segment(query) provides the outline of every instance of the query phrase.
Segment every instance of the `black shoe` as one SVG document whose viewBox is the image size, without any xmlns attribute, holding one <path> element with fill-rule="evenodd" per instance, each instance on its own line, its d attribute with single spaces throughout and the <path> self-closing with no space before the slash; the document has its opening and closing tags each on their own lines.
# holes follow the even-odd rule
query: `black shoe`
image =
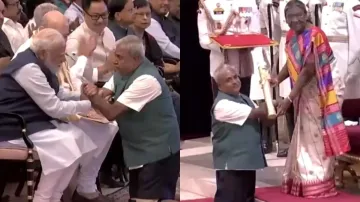
<svg viewBox="0 0 360 202">
<path fill-rule="evenodd" d="M 125 186 L 126 184 L 127 183 L 123 182 L 117 180 L 113 177 L 105 174 L 101 174 L 100 177 L 100 182 L 101 184 L 106 186 L 108 188 L 120 188 Z"/>
<path fill-rule="evenodd" d="M 285 150 L 279 150 L 277 154 L 277 157 L 287 157 L 288 153 L 288 149 L 283 149 Z"/>
<path fill-rule="evenodd" d="M 272 145 L 265 142 L 262 144 L 262 145 L 264 153 L 267 154 L 271 153 L 272 151 Z"/>
</svg>

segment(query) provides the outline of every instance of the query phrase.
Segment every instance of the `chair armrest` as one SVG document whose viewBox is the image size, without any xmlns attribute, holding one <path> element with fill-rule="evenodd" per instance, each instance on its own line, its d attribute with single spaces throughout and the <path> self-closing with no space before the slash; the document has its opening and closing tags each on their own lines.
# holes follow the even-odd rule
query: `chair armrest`
<svg viewBox="0 0 360 202">
<path fill-rule="evenodd" d="M 17 114 L 11 113 L 6 113 L 0 112 L 0 118 L 12 118 L 16 120 L 20 125 L 21 127 L 21 131 L 22 137 L 27 147 L 27 148 L 32 149 L 34 148 L 34 144 L 33 143 L 28 137 L 26 134 L 26 123 L 23 117 Z"/>
</svg>

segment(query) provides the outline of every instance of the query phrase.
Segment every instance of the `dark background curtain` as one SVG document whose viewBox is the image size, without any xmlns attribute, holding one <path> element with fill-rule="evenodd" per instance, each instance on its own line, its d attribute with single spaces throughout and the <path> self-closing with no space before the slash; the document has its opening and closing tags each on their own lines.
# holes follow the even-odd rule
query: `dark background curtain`
<svg viewBox="0 0 360 202">
<path fill-rule="evenodd" d="M 186 139 L 210 136 L 211 126 L 210 110 L 212 103 L 212 98 L 209 68 L 209 51 L 202 49 L 199 43 L 197 24 L 197 20 L 198 0 L 186 0 L 181 2 L 182 18 L 181 24 L 183 28 L 181 32 L 181 81 L 182 79 L 181 88 L 181 131 L 182 137 Z"/>
</svg>

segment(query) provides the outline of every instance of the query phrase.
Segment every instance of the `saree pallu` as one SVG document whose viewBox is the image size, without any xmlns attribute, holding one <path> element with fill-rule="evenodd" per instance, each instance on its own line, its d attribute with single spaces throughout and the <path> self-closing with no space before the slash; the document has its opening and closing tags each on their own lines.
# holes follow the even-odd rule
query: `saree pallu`
<svg viewBox="0 0 360 202">
<path fill-rule="evenodd" d="M 299 96 L 294 99 L 295 117 L 296 122 L 293 136 L 290 146 L 283 176 L 283 192 L 300 197 L 313 198 L 329 197 L 337 195 L 334 178 L 335 156 L 340 155 L 350 150 L 349 142 L 343 121 L 339 104 L 337 100 L 332 79 L 330 64 L 333 58 L 332 51 L 325 35 L 318 27 L 311 27 L 303 32 L 301 35 L 296 35 L 292 30 L 288 32 L 286 43 L 287 62 L 287 66 L 292 84 L 295 84 L 305 63 L 309 58 L 309 56 L 313 56 L 315 63 L 316 71 L 316 75 L 302 90 Z"/>
</svg>

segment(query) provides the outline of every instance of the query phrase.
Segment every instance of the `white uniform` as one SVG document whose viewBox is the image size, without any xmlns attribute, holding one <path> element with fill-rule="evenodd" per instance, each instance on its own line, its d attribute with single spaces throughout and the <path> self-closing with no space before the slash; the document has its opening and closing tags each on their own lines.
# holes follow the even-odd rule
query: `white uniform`
<svg viewBox="0 0 360 202">
<path fill-rule="evenodd" d="M 232 10 L 240 11 L 240 17 L 235 18 L 227 33 L 229 35 L 241 32 L 243 33 L 252 32 L 260 33 L 260 27 L 259 14 L 255 0 L 246 1 L 224 0 L 205 0 L 205 5 L 215 22 L 218 29 L 221 29 L 225 24 Z M 208 26 L 207 18 L 205 13 L 202 9 L 198 16 L 198 22 L 199 38 L 201 47 L 205 49 L 211 50 L 210 57 L 210 74 L 212 77 L 217 67 L 224 62 L 224 55 L 219 46 L 211 41 L 209 37 L 210 32 Z M 238 65 L 243 62 L 248 58 L 241 58 L 241 54 L 239 54 L 239 50 L 227 50 L 227 63 L 239 68 L 245 65 Z M 260 58 L 260 60 L 253 61 L 256 67 L 264 62 L 261 48 L 255 48 L 252 52 L 252 58 Z M 238 69 L 241 77 L 247 77 L 252 75 L 254 67 Z M 247 17 L 249 24 L 244 26 L 244 21 Z M 240 10 L 244 11 L 246 12 L 241 12 Z"/>
<path fill-rule="evenodd" d="M 252 76 L 251 81 L 251 85 L 250 98 L 253 100 L 259 100 L 264 99 L 263 92 L 260 83 L 260 79 L 259 72 L 255 70 L 253 75 Z M 269 31 L 269 22 L 268 18 L 267 5 L 272 4 L 272 0 L 261 0 L 259 7 L 260 25 L 261 29 L 265 29 Z M 279 42 L 281 37 L 281 32 L 279 16 L 278 8 L 272 7 L 272 13 L 271 11 L 272 21 L 272 35 L 273 40 L 275 40 Z M 270 54 L 270 48 L 268 47 L 264 47 L 263 49 L 267 58 L 265 60 L 268 68 L 266 69 L 270 70 L 270 61 L 271 63 Z M 274 59 L 278 57 L 278 46 L 274 46 L 273 48 L 274 52 Z"/>
<path fill-rule="evenodd" d="M 359 59 L 360 55 L 360 40 L 357 35 L 360 31 L 360 11 L 355 11 L 356 5 L 360 6 L 360 2 L 357 0 L 317 0 L 322 5 L 321 24 L 321 28 L 325 33 L 327 35 L 336 60 L 332 65 L 333 80 L 338 97 L 342 99 L 360 98 L 360 92 L 359 88 L 360 82 L 360 63 Z"/>
</svg>

